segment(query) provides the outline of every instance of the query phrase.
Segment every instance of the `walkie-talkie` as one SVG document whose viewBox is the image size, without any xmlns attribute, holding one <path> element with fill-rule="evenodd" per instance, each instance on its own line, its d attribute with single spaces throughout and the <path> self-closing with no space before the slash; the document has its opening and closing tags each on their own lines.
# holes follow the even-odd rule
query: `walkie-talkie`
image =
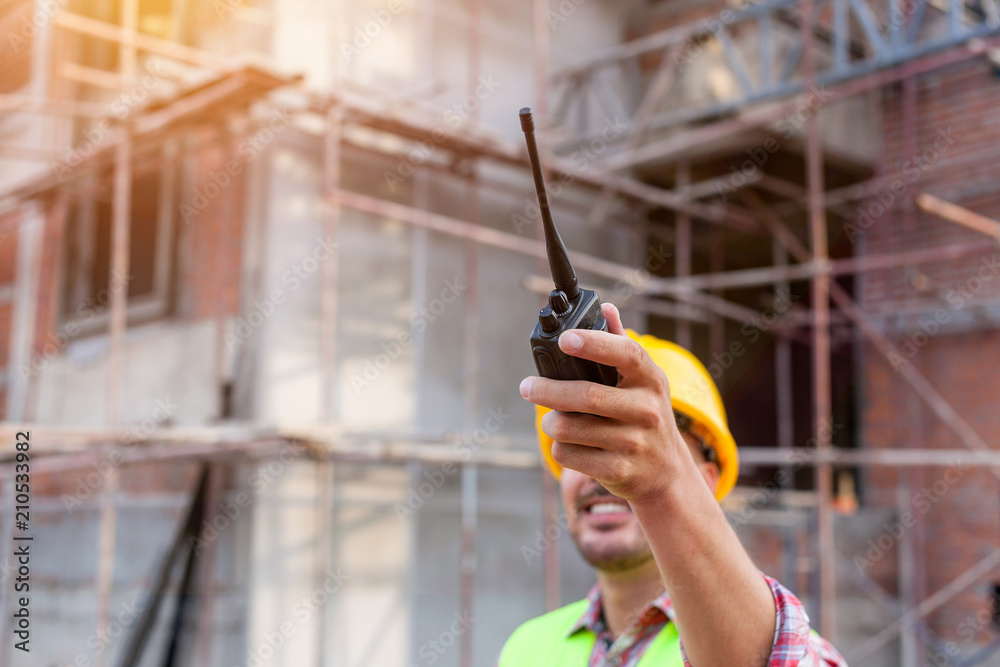
<svg viewBox="0 0 1000 667">
<path fill-rule="evenodd" d="M 552 220 L 535 138 L 533 120 L 530 108 L 522 108 L 519 113 L 521 126 L 525 136 L 545 237 L 548 261 L 555 288 L 550 292 L 547 305 L 541 309 L 530 337 L 535 366 L 540 376 L 558 380 L 584 380 L 612 386 L 617 385 L 618 373 L 614 367 L 567 355 L 558 346 L 558 336 L 569 329 L 589 329 L 607 331 L 607 323 L 602 314 L 599 296 L 593 291 L 580 288 L 565 245 Z"/>
</svg>

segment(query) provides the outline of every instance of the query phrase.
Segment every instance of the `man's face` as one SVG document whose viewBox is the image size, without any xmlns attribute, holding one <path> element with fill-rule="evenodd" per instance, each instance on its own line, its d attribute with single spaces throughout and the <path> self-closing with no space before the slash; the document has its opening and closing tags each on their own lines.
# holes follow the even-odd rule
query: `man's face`
<svg viewBox="0 0 1000 667">
<path fill-rule="evenodd" d="M 567 514 L 569 530 L 583 558 L 595 568 L 608 572 L 621 572 L 631 570 L 650 561 L 653 557 L 648 541 L 638 520 L 625 500 L 613 495 L 594 479 L 571 469 L 563 469 L 560 486 L 563 504 Z M 718 478 L 718 468 L 705 460 L 695 439 L 689 433 L 681 432 L 708 484 L 713 488 Z"/>
</svg>

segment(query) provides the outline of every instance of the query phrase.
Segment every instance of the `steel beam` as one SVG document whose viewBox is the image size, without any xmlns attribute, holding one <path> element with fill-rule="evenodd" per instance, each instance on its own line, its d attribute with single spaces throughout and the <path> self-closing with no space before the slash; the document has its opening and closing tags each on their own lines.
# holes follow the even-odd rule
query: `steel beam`
<svg viewBox="0 0 1000 667">
<path fill-rule="evenodd" d="M 573 66 L 554 78 L 555 83 L 568 78 L 576 81 L 597 80 L 602 70 L 643 55 L 666 49 L 682 48 L 693 38 L 711 33 L 720 43 L 730 71 L 741 87 L 741 94 L 732 99 L 706 104 L 698 102 L 667 112 L 654 121 L 654 128 L 663 129 L 734 111 L 755 103 L 775 100 L 809 90 L 814 86 L 852 84 L 892 67 L 903 68 L 912 60 L 956 46 L 975 38 L 993 37 L 1000 28 L 987 21 L 974 25 L 967 25 L 944 36 L 912 30 L 894 31 L 889 42 L 884 39 L 869 0 L 837 0 L 834 5 L 832 62 L 821 71 L 815 66 L 807 77 L 804 57 L 814 42 L 818 9 L 825 0 L 818 0 L 807 7 L 796 0 L 764 3 L 741 12 L 726 10 L 709 23 L 703 19 L 638 39 L 603 53 L 580 65 Z M 761 27 L 756 36 L 758 40 L 772 39 L 765 20 L 770 15 L 782 19 L 799 6 L 803 7 L 799 22 L 801 37 L 789 50 L 784 74 L 776 84 L 754 84 L 726 33 L 730 26 L 756 21 Z M 847 52 L 853 25 L 847 14 L 851 13 L 864 33 L 870 46 L 869 52 L 851 58 Z M 626 150 L 607 162 L 617 169 L 637 164 L 649 154 L 662 153 L 659 147 L 651 146 L 640 158 Z M 803 63 L 803 76 L 794 80 L 790 77 L 798 59 Z M 809 42 L 801 29 L 802 24 L 810 27 Z M 957 16 L 957 11 L 949 11 L 949 17 Z"/>
<path fill-rule="evenodd" d="M 687 277 L 660 278 L 647 291 L 651 294 L 663 293 L 668 294 L 676 288 L 686 288 L 700 290 L 733 288 L 745 288 L 787 281 L 809 280 L 822 273 L 833 275 L 847 275 L 870 272 L 905 266 L 914 266 L 958 259 L 982 254 L 996 249 L 995 242 L 983 241 L 961 242 L 919 249 L 831 260 L 821 265 L 810 260 L 796 265 L 767 267 L 701 274 Z"/>
<path fill-rule="evenodd" d="M 114 180 L 112 216 L 110 275 L 111 301 L 110 305 L 106 421 L 110 427 L 121 424 L 121 416 L 125 363 L 125 332 L 127 324 L 127 284 L 114 287 L 116 277 L 130 276 L 130 233 L 132 194 L 132 140 L 127 123 L 119 131 L 121 136 L 115 147 Z M 119 469 L 114 465 L 105 481 L 100 522 L 97 585 L 98 600 L 96 614 L 97 636 L 104 639 L 109 628 L 111 599 L 113 594 L 117 519 L 117 494 L 120 481 Z M 119 75 L 129 81 L 135 77 L 137 66 L 137 53 L 131 45 L 123 42 L 119 49 Z M 138 0 L 125 0 L 122 6 L 123 29 L 135 31 L 138 21 Z M 104 667 L 109 657 L 103 653 L 97 660 L 98 667 Z"/>
<path fill-rule="evenodd" d="M 832 448 L 821 453 L 816 447 L 797 447 L 789 449 L 778 447 L 747 447 L 740 451 L 740 465 L 755 466 L 792 466 L 798 468 L 828 464 L 839 467 L 848 466 L 875 467 L 959 467 L 990 468 L 1000 465 L 1000 449 L 987 451 L 962 449 L 918 448 L 911 447 L 887 448 L 862 446 L 858 448 Z"/>
<path fill-rule="evenodd" d="M 812 312 L 814 317 L 812 355 L 813 379 L 813 432 L 818 441 L 819 450 L 824 451 L 831 447 L 832 402 L 831 393 L 831 353 L 829 299 L 831 280 L 829 273 L 820 271 L 812 280 Z M 836 593 L 835 570 L 827 555 L 832 553 L 834 542 L 832 499 L 832 468 L 822 463 L 815 468 L 815 482 L 818 498 L 818 539 L 820 590 L 820 625 L 822 634 L 832 641 L 836 641 L 835 597 Z M 819 110 L 815 110 L 807 119 L 806 156 L 806 171 L 809 202 L 809 224 L 813 264 L 823 267 L 829 260 L 826 213 L 824 203 L 823 156 L 819 122 Z M 803 78 L 805 88 L 814 87 L 816 79 L 813 24 L 814 18 L 814 0 L 803 0 L 801 4 L 803 16 L 801 30 L 803 49 Z"/>
<path fill-rule="evenodd" d="M 464 243 L 464 269 L 466 289 L 463 295 L 464 316 L 463 321 L 464 356 L 463 360 L 464 432 L 469 438 L 477 426 L 480 397 L 480 333 L 479 244 L 467 238 Z M 475 583 L 477 567 L 478 509 L 479 476 L 477 466 L 463 466 L 461 481 L 461 526 L 459 586 L 460 611 L 473 616 L 476 604 Z M 483 0 L 467 0 L 469 28 L 466 43 L 468 62 L 467 94 L 473 96 L 478 85 L 482 64 Z M 465 196 L 465 219 L 473 226 L 481 225 L 480 186 L 478 178 L 478 158 L 472 157 L 470 178 L 466 181 Z M 459 642 L 459 667 L 474 667 L 474 625 L 461 635 Z M 470 114 L 471 123 L 479 123 L 479 105 Z"/>
<path fill-rule="evenodd" d="M 626 132 L 624 140 L 624 150 L 631 153 L 638 147 L 645 136 L 654 113 L 672 87 L 676 79 L 677 71 L 676 60 L 677 50 L 676 46 L 663 54 L 653 82 L 648 89 L 635 114 L 634 121 Z M 590 218 L 590 223 L 595 226 L 601 224 L 606 216 L 614 193 L 610 187 L 606 186 L 601 190 Z"/>
<path fill-rule="evenodd" d="M 631 155 L 615 154 L 602 162 L 602 166 L 612 170 L 631 168 L 650 161 L 671 161 L 685 155 L 704 144 L 714 142 L 754 128 L 761 127 L 794 113 L 808 102 L 813 93 L 807 90 L 782 100 L 766 100 L 747 108 L 746 102 L 728 103 L 718 108 L 707 109 L 706 113 L 736 112 L 731 118 L 702 126 L 697 126 L 657 141 L 648 143 Z M 892 68 L 867 73 L 843 82 L 825 86 L 823 95 L 826 103 L 884 86 L 914 75 L 981 57 L 1000 44 L 998 38 L 985 38 L 940 52 L 915 57 Z M 671 126 L 693 119 L 677 114 L 673 117 L 653 124 L 653 130 Z"/>
<path fill-rule="evenodd" d="M 334 463 L 331 459 L 316 463 L 316 482 L 315 521 L 316 539 L 313 578 L 314 591 L 323 589 L 332 565 L 333 521 Z M 318 610 L 318 622 L 319 630 L 316 637 L 316 647 L 315 666 L 322 667 L 328 664 L 327 652 L 328 640 L 326 629 L 328 625 L 330 600 L 325 597 Z M 207 662 L 203 667 L 210 667 Z"/>
<path fill-rule="evenodd" d="M 336 374 L 336 326 L 338 306 L 337 283 L 339 270 L 339 255 L 323 263 L 320 322 L 320 411 L 323 420 L 329 422 L 334 420 L 337 413 L 335 406 L 336 392 L 334 385 Z M 329 110 L 326 120 L 326 136 L 324 140 L 323 167 L 324 208 L 323 231 L 325 238 L 337 245 L 340 217 L 340 206 L 330 194 L 339 190 L 341 179 L 343 108 L 334 104 Z"/>
<path fill-rule="evenodd" d="M 794 406 L 793 387 L 794 383 L 791 342 L 785 338 L 778 337 L 775 341 L 775 363 L 774 367 L 777 441 L 779 448 L 790 452 L 794 446 Z M 786 266 L 788 262 L 788 251 L 776 238 L 771 245 L 776 266 Z M 775 298 L 790 294 L 790 282 L 782 281 L 775 284 Z M 792 488 L 794 484 L 793 472 L 787 465 L 784 469 L 783 488 Z"/>
<path fill-rule="evenodd" d="M 674 45 L 685 44 L 693 38 L 712 34 L 711 28 L 703 19 L 657 32 L 611 47 L 607 48 L 581 63 L 566 67 L 552 76 L 554 82 L 575 76 L 583 76 L 594 70 L 608 66 Z M 763 16 L 775 9 L 794 6 L 798 0 L 767 0 L 758 4 L 753 4 L 738 12 L 730 11 L 731 17 L 727 22 L 735 23 L 748 18 Z"/>
<path fill-rule="evenodd" d="M 692 226 L 690 216 L 685 212 L 677 212 L 675 220 L 675 236 L 674 251 L 675 259 L 674 274 L 681 279 L 685 279 L 691 275 L 692 265 Z M 687 194 L 690 183 L 690 163 L 685 160 L 677 162 L 675 184 L 677 189 L 683 196 Z M 676 321 L 675 328 L 676 343 L 686 349 L 692 349 L 692 335 L 690 323 L 685 319 Z"/>
<path fill-rule="evenodd" d="M 116 276 L 130 276 L 130 258 L 131 182 L 132 141 L 127 129 L 123 129 L 121 138 L 117 143 L 115 153 L 110 274 L 113 282 Z M 108 370 L 107 409 L 106 421 L 110 425 L 117 425 L 121 419 L 122 383 L 124 379 L 124 355 L 127 303 L 127 287 L 111 285 Z"/>
</svg>

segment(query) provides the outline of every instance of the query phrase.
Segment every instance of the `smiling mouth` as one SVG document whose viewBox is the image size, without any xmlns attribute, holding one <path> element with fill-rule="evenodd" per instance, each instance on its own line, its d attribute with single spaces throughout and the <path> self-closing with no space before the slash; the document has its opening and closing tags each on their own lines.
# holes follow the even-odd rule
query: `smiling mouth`
<svg viewBox="0 0 1000 667">
<path fill-rule="evenodd" d="M 631 509 L 627 503 L 614 502 L 598 501 L 585 508 L 584 513 L 595 516 L 615 514 L 626 513 L 631 513 Z"/>
</svg>

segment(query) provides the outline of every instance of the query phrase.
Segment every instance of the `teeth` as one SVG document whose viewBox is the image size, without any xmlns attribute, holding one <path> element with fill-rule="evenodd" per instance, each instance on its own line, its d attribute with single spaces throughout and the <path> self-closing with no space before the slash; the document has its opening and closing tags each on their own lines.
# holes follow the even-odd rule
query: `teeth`
<svg viewBox="0 0 1000 667">
<path fill-rule="evenodd" d="M 589 512 L 592 514 L 610 514 L 623 512 L 628 510 L 627 506 L 619 503 L 596 503 L 589 508 Z"/>
</svg>

